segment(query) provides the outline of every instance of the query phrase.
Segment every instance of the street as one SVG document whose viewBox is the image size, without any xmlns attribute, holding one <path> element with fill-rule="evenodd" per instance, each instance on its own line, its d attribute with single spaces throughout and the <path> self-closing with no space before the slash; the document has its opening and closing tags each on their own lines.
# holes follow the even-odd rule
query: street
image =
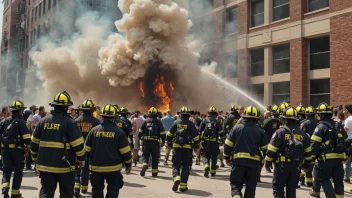
<svg viewBox="0 0 352 198">
<path fill-rule="evenodd" d="M 185 193 L 179 193 L 181 192 L 174 193 L 171 189 L 173 182 L 172 183 L 171 165 L 167 166 L 161 165 L 159 167 L 159 175 L 157 178 L 153 178 L 149 169 L 143 179 L 139 174 L 140 169 L 141 171 L 141 166 L 139 163 L 138 166 L 133 168 L 130 174 L 126 175 L 125 171 L 123 171 L 124 181 L 125 182 L 124 186 L 120 191 L 120 197 L 147 198 L 163 198 L 204 197 L 231 198 L 229 179 L 230 169 L 229 167 L 221 168 L 217 171 L 217 175 L 213 178 L 204 178 L 203 173 L 202 166 L 194 165 L 188 184 L 189 190 Z M 39 195 L 40 185 L 40 181 L 33 171 L 24 171 L 24 176 L 21 189 L 22 196 L 25 198 L 37 198 Z M 256 197 L 268 198 L 273 197 L 272 192 L 272 173 L 266 173 L 263 169 L 262 176 L 262 183 L 258 183 L 256 191 Z M 302 198 L 308 198 L 310 197 L 308 193 L 310 189 L 306 187 L 297 188 L 297 197 Z M 345 183 L 345 191 L 349 191 L 352 187 L 351 185 Z M 345 197 L 352 197 L 352 194 L 345 193 Z M 92 196 L 89 194 L 84 194 L 82 198 Z M 57 189 L 55 197 L 59 197 L 58 188 Z M 322 191 L 321 198 L 325 197 Z M 89 192 L 91 192 L 91 186 L 89 186 Z"/>
</svg>

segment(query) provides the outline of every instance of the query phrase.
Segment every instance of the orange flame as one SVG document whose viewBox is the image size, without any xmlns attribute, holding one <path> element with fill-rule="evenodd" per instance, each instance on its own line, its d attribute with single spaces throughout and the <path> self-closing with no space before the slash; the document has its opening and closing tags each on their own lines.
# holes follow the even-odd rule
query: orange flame
<svg viewBox="0 0 352 198">
<path fill-rule="evenodd" d="M 139 84 L 139 88 L 141 93 L 141 96 L 144 97 L 144 91 L 143 87 L 143 83 L 142 80 Z"/>
<path fill-rule="evenodd" d="M 164 79 L 164 76 L 161 76 L 157 75 L 154 81 L 154 89 L 153 93 L 157 95 L 161 100 L 161 104 L 158 105 L 159 110 L 160 112 L 164 112 L 168 110 L 170 108 L 170 104 L 171 100 L 169 96 L 166 91 L 167 90 L 167 86 Z M 170 97 L 174 89 L 171 82 L 170 83 L 169 88 L 171 92 L 170 95 Z"/>
</svg>

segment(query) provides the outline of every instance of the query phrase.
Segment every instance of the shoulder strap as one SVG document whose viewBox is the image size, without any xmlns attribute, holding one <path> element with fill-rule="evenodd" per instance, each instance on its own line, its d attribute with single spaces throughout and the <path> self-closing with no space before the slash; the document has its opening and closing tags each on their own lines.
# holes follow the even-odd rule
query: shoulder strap
<svg viewBox="0 0 352 198">
<path fill-rule="evenodd" d="M 325 121 L 321 121 L 321 122 L 317 124 L 320 124 L 321 123 L 325 125 L 326 126 L 331 129 L 334 128 L 331 124 Z"/>
</svg>

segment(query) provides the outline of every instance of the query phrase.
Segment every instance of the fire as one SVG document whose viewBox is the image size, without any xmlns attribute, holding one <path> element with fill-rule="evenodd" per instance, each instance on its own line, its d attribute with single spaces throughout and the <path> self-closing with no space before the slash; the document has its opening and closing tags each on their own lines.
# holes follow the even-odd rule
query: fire
<svg viewBox="0 0 352 198">
<path fill-rule="evenodd" d="M 166 82 L 165 84 L 164 76 L 160 76 L 157 74 L 153 84 L 154 84 L 154 88 L 153 93 L 159 97 L 161 101 L 161 104 L 158 104 L 159 111 L 163 112 L 167 111 L 170 107 L 170 104 L 171 100 L 166 91 L 167 87 L 168 89 Z M 173 91 L 174 88 L 173 87 L 171 81 L 170 84 L 169 89 Z M 171 96 L 171 93 L 170 94 Z"/>
<path fill-rule="evenodd" d="M 142 97 L 146 96 L 144 94 L 143 83 L 142 80 L 139 84 L 139 88 L 141 93 L 141 97 Z"/>
</svg>

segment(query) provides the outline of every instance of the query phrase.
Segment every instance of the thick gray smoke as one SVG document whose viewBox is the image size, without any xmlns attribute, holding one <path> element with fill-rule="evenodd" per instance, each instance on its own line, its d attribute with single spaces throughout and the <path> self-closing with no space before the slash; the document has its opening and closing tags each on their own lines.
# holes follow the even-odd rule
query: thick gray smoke
<svg viewBox="0 0 352 198">
<path fill-rule="evenodd" d="M 231 104 L 247 104 L 251 102 L 244 98 L 229 85 L 223 82 L 219 78 L 212 74 L 217 64 L 209 61 L 210 66 L 201 68 L 197 67 L 199 56 L 199 44 L 186 39 L 187 34 L 192 25 L 188 15 L 188 11 L 170 0 L 119 0 L 119 9 L 124 13 L 123 18 L 115 23 L 117 29 L 126 35 L 125 37 L 115 33 L 110 32 L 109 24 L 90 13 L 83 15 L 76 21 L 75 26 L 79 33 L 56 44 L 47 41 L 43 43 L 41 49 L 32 54 L 32 58 L 37 65 L 39 70 L 38 75 L 48 93 L 52 95 L 60 91 L 65 90 L 69 92 L 74 100 L 79 102 L 87 98 L 91 98 L 99 104 L 113 102 L 133 108 L 140 108 L 140 96 L 137 84 L 139 80 L 144 77 L 149 66 L 150 61 L 157 58 L 163 61 L 164 65 L 171 68 L 174 76 L 178 79 L 173 98 L 174 108 L 179 108 L 182 104 L 204 111 L 210 104 L 226 110 Z"/>
</svg>

